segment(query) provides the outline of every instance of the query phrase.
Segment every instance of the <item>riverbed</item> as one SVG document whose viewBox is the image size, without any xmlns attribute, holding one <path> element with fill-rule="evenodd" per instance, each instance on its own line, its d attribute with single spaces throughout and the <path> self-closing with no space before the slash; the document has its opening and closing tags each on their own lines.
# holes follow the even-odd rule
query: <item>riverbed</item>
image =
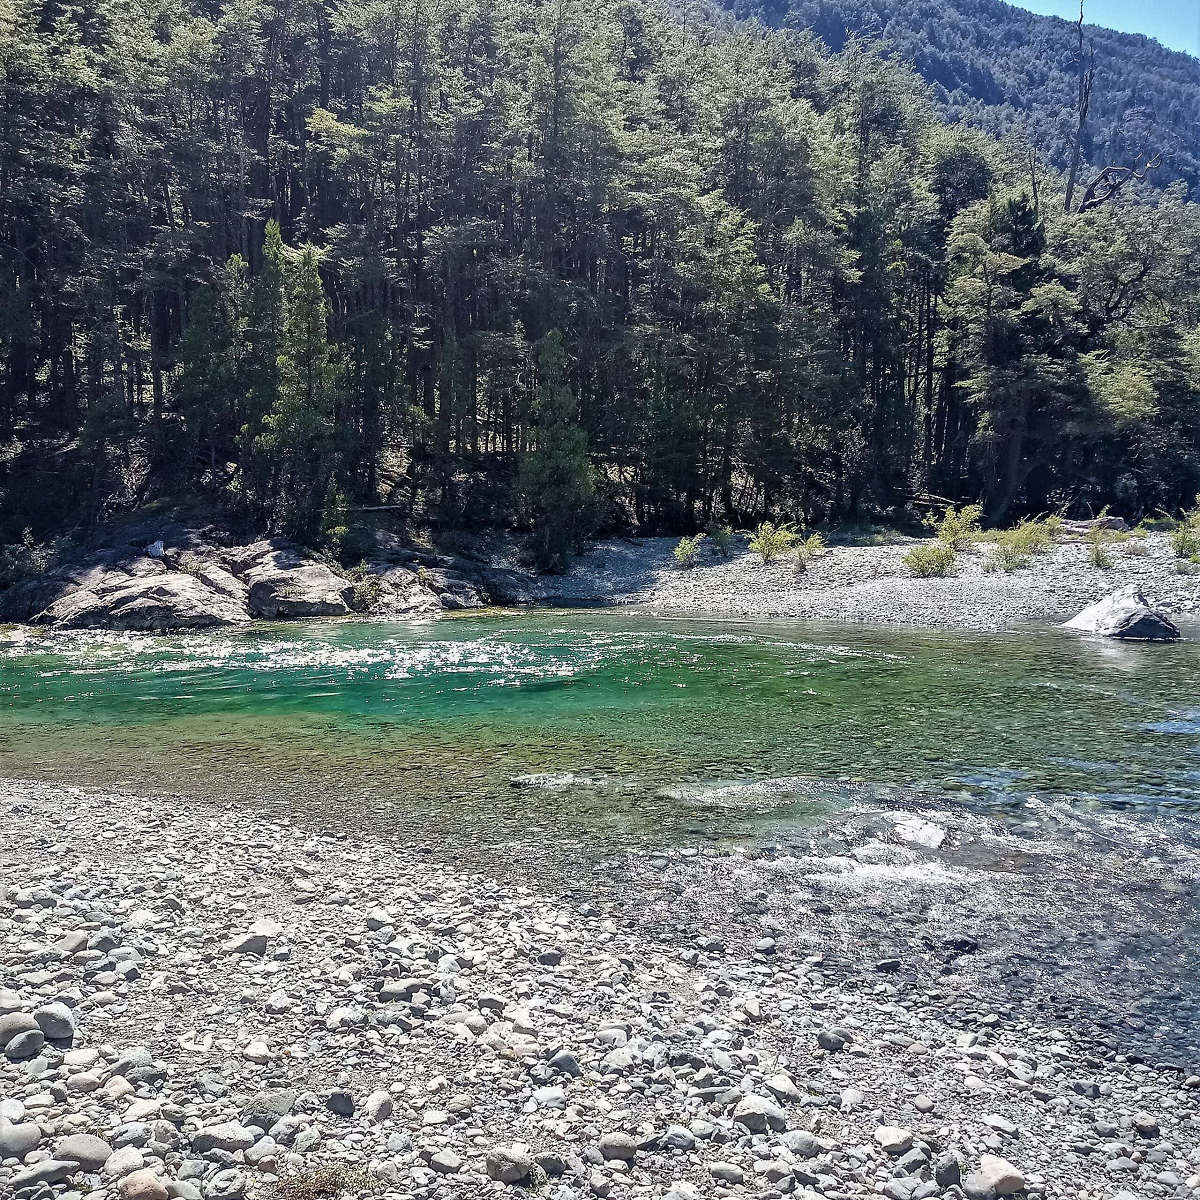
<svg viewBox="0 0 1200 1200">
<path fill-rule="evenodd" d="M 1200 674 L 1200 641 L 1168 646 L 1120 645 L 1041 626 L 998 633 L 672 619 L 638 613 L 501 611 L 421 623 L 328 622 L 165 637 L 98 633 L 13 634 L 0 651 L 0 774 L 231 803 L 256 811 L 301 815 L 323 829 L 366 830 L 485 870 L 515 870 L 541 886 L 610 886 L 603 863 L 627 862 L 621 885 L 667 922 L 680 904 L 717 927 L 764 889 L 783 924 L 802 917 L 812 946 L 836 947 L 852 971 L 898 955 L 911 970 L 964 972 L 1023 1003 L 1055 1002 L 1104 1022 L 1130 1019 L 1151 1053 L 1199 1056 L 1197 882 L 1200 877 L 1200 716 L 1192 686 Z"/>
<path fill-rule="evenodd" d="M 366 1172 L 382 1200 L 459 1199 L 547 1183 L 555 1199 L 699 1200 L 699 1196 L 992 1197 L 998 1187 L 1048 1199 L 1109 1196 L 1116 1181 L 1152 1197 L 1200 1190 L 1200 712 L 1194 699 L 1200 644 L 1119 645 L 1040 625 L 991 634 L 767 621 L 670 619 L 640 611 L 496 611 L 424 622 L 319 622 L 172 636 L 8 630 L 0 640 L 0 1003 L 18 1039 L 39 1039 L 33 1012 L 59 1038 L 0 1057 L 1 1139 L 30 1151 L 0 1167 L 14 1194 L 125 1197 L 127 1177 L 159 1200 L 274 1197 L 279 1178 L 312 1190 L 315 1171 Z M 103 1134 L 91 1166 L 71 1161 L 77 1131 Z"/>
</svg>

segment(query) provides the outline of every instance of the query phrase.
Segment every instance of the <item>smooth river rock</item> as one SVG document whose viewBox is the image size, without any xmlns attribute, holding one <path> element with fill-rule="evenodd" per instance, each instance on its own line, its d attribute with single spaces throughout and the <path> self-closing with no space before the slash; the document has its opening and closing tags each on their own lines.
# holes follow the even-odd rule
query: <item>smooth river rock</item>
<svg viewBox="0 0 1200 1200">
<path fill-rule="evenodd" d="M 1128 584 L 1086 608 L 1066 623 L 1064 627 L 1115 639 L 1135 640 L 1168 641 L 1178 639 L 1180 631 L 1166 614 L 1152 605 L 1136 584 Z"/>
<path fill-rule="evenodd" d="M 170 573 L 151 577 L 124 580 L 119 586 L 97 590 L 79 588 L 69 591 L 35 617 L 33 622 L 65 628 L 99 628 L 151 632 L 235 625 L 250 620 L 245 605 L 238 600 L 210 589 L 199 579 L 186 573 Z"/>
</svg>

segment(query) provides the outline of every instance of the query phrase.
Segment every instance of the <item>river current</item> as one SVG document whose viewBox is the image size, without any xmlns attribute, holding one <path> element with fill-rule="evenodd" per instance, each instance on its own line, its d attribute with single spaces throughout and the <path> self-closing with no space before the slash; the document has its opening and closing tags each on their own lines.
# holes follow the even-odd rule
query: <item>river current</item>
<svg viewBox="0 0 1200 1200">
<path fill-rule="evenodd" d="M 1000 995 L 1011 985 L 1105 1010 L 1098 1019 L 1146 1054 L 1200 1057 L 1200 640 L 1165 646 L 1113 644 L 1044 628 L 989 635 L 773 622 L 666 620 L 632 612 L 499 612 L 414 624 L 331 622 L 171 636 L 0 631 L 0 776 L 266 807 L 353 832 L 368 828 L 490 867 L 505 861 L 603 878 L 605 862 L 634 853 L 650 875 L 677 856 L 732 851 L 754 876 L 711 880 L 695 907 L 743 904 L 753 896 L 784 896 L 818 952 L 850 947 L 887 956 L 898 945 L 956 972 L 969 953 L 979 988 Z"/>
</svg>

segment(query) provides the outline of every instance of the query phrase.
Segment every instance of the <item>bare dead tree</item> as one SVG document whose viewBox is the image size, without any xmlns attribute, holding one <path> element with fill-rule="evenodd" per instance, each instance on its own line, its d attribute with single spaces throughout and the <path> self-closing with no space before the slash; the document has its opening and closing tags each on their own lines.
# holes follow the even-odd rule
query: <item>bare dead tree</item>
<svg viewBox="0 0 1200 1200">
<path fill-rule="evenodd" d="M 1077 126 L 1074 138 L 1071 163 L 1065 198 L 1065 212 L 1071 213 L 1074 193 L 1078 180 L 1081 162 L 1082 146 L 1090 105 L 1090 99 L 1095 76 L 1095 48 L 1089 45 L 1086 55 L 1084 45 L 1084 13 L 1083 0 L 1080 0 L 1080 15 L 1077 24 L 1078 39 L 1076 57 L 1078 85 L 1077 98 Z"/>
<path fill-rule="evenodd" d="M 1077 211 L 1082 213 L 1098 207 L 1107 202 L 1116 198 L 1129 181 L 1144 181 L 1148 172 L 1159 166 L 1162 159 L 1162 151 L 1151 156 L 1141 156 L 1147 159 L 1141 167 L 1106 167 L 1090 182 L 1085 190 Z"/>
</svg>

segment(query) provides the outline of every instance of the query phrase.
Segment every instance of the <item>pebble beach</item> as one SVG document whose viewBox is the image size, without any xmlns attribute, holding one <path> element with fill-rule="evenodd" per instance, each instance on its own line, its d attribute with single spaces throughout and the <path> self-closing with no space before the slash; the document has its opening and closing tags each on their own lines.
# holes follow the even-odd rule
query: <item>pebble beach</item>
<svg viewBox="0 0 1200 1200">
<path fill-rule="evenodd" d="M 444 1200 L 532 1193 L 558 1200 L 695 1200 L 699 1197 L 928 1198 L 1193 1196 L 1200 1190 L 1200 1075 L 1190 1063 L 1005 1000 L 979 973 L 956 974 L 952 949 L 940 974 L 912 971 L 904 936 L 896 959 L 846 940 L 834 970 L 832 936 L 773 918 L 766 891 L 746 894 L 718 927 L 675 922 L 654 895 L 665 890 L 684 906 L 695 884 L 711 894 L 704 855 L 609 863 L 595 899 L 502 869 L 441 862 L 369 829 L 330 832 L 281 815 L 41 784 L 6 783 L 0 802 L 0 1195 L 18 1200 L 239 1200 L 243 1197 L 379 1196 L 380 1200 Z"/>
</svg>

